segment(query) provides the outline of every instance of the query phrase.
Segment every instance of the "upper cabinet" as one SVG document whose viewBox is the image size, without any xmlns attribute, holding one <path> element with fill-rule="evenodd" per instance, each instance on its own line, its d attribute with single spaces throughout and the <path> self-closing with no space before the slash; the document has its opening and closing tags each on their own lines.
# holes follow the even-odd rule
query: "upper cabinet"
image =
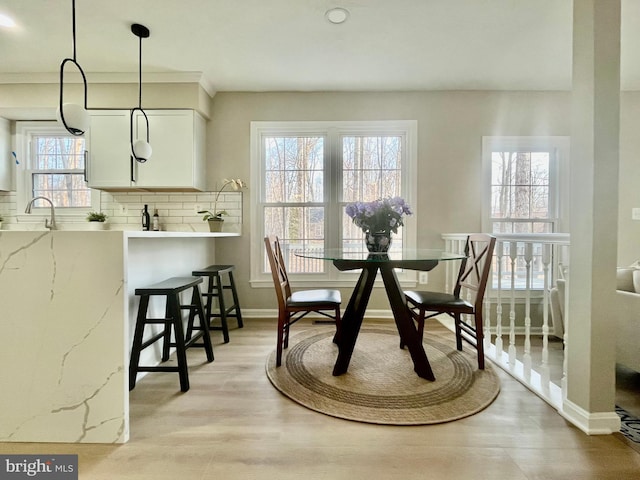
<svg viewBox="0 0 640 480">
<path fill-rule="evenodd" d="M 10 136 L 10 127 L 9 121 L 3 118 L 0 118 L 0 191 L 10 191 L 12 187 L 12 174 L 11 159 Z"/>
<path fill-rule="evenodd" d="M 127 110 L 91 111 L 91 126 L 88 136 L 89 161 L 87 168 L 88 185 L 93 188 L 109 190 L 125 190 L 129 189 L 154 190 L 199 191 L 206 189 L 205 153 L 205 138 L 206 130 L 204 118 L 192 110 L 152 110 L 146 111 L 149 123 L 150 141 L 153 151 L 151 158 L 145 163 L 132 161 L 130 145 L 130 112 Z M 136 113 L 134 120 L 134 139 L 146 138 L 146 123 L 142 114 Z"/>
<path fill-rule="evenodd" d="M 107 111 L 91 111 L 91 125 L 89 131 L 86 135 L 86 146 L 88 153 L 86 169 L 87 175 L 87 182 L 89 187 L 98 189 L 119 188 L 130 188 L 132 184 L 129 135 L 129 111 L 122 111 L 111 110 Z"/>
</svg>

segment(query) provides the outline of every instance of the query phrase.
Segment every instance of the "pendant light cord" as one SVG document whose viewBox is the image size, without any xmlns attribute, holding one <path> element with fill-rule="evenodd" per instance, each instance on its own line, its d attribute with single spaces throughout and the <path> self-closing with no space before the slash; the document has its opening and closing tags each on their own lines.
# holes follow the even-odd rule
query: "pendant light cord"
<svg viewBox="0 0 640 480">
<path fill-rule="evenodd" d="M 72 0 L 72 43 L 73 57 L 63 59 L 60 66 L 59 99 L 58 107 L 59 117 L 62 123 L 68 132 L 75 136 L 83 135 L 88 125 L 88 121 L 83 121 L 80 126 L 70 125 L 65 117 L 64 90 L 64 78 L 65 66 L 69 63 L 73 64 L 81 75 L 83 84 L 84 96 L 84 101 L 83 105 L 86 115 L 87 105 L 87 82 L 85 74 L 82 68 L 78 63 L 76 59 L 76 17 L 75 0 Z M 87 126 L 84 125 L 85 122 Z"/>
<path fill-rule="evenodd" d="M 139 108 L 142 109 L 141 103 L 142 95 L 142 38 L 140 35 L 139 40 Z"/>
<path fill-rule="evenodd" d="M 72 0 L 72 41 L 73 57 L 74 63 L 76 60 L 76 19 L 75 0 Z"/>
</svg>

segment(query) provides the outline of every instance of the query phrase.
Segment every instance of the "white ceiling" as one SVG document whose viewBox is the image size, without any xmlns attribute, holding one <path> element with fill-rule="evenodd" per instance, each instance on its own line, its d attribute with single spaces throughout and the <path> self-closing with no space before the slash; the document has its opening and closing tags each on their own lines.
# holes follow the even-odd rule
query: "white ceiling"
<svg viewBox="0 0 640 480">
<path fill-rule="evenodd" d="M 152 72 L 179 74 L 198 72 L 212 91 L 413 90 L 438 89 L 571 89 L 572 0 L 76 0 L 77 26 L 77 58 L 90 82 L 104 73 L 130 73 L 129 78 L 137 81 L 138 40 L 130 31 L 131 23 L 142 23 L 151 30 L 151 36 L 143 41 L 143 73 L 149 77 Z M 62 59 L 71 56 L 71 0 L 0 0 L 0 12 L 12 16 L 18 25 L 12 29 L 0 28 L 0 82 L 56 77 Z M 623 89 L 640 89 L 640 0 L 623 0 L 622 81 Z M 337 5 L 350 11 L 348 22 L 335 26 L 324 19 L 326 10 Z"/>
</svg>

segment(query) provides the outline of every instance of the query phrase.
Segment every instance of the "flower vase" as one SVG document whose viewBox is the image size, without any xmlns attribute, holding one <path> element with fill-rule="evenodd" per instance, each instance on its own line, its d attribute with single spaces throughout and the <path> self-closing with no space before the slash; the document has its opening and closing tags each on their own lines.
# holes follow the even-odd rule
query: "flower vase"
<svg viewBox="0 0 640 480">
<path fill-rule="evenodd" d="M 369 252 L 379 253 L 383 252 L 387 252 L 390 247 L 391 243 L 391 232 L 365 232 L 365 244 Z"/>
</svg>

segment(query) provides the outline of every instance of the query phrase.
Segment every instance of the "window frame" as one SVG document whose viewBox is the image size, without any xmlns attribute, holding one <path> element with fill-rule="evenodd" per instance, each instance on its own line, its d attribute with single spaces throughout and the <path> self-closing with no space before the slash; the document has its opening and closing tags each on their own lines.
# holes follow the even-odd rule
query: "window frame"
<svg viewBox="0 0 640 480">
<path fill-rule="evenodd" d="M 568 186 L 569 176 L 569 155 L 570 137 L 566 136 L 482 136 L 482 162 L 483 188 L 482 211 L 482 231 L 488 233 L 493 233 L 493 218 L 491 214 L 491 193 L 492 153 L 498 151 L 550 151 L 549 188 L 549 200 L 550 220 L 553 226 L 553 233 L 567 231 L 569 223 L 568 210 L 569 190 Z M 518 219 L 514 221 L 530 222 L 530 219 Z"/>
<path fill-rule="evenodd" d="M 16 185 L 17 219 L 20 223 L 39 223 L 50 217 L 50 207 L 33 207 L 31 215 L 23 212 L 27 204 L 33 197 L 32 173 L 38 171 L 32 168 L 33 162 L 32 140 L 35 136 L 72 136 L 57 121 L 17 121 L 16 126 L 16 146 L 18 162 L 16 166 Z M 101 211 L 100 190 L 91 189 L 91 205 L 87 207 L 55 207 L 56 217 L 69 222 L 76 222 L 85 221 L 87 214 L 91 211 Z M 88 144 L 85 136 L 85 149 L 88 149 Z M 85 162 L 89 160 L 87 155 Z"/>
<path fill-rule="evenodd" d="M 569 231 L 569 202 L 570 136 L 483 136 L 482 141 L 482 173 L 483 177 L 482 220 L 482 232 L 493 234 L 493 217 L 491 217 L 492 185 L 492 153 L 498 151 L 550 151 L 549 190 L 550 197 L 549 202 L 553 231 L 550 233 L 565 233 Z M 542 289 L 531 287 L 532 298 L 542 297 Z M 515 291 L 518 299 L 524 298 L 525 289 L 517 287 Z M 529 234 L 505 233 L 505 236 L 526 236 Z M 490 279 L 489 288 L 490 292 L 494 292 L 493 281 Z M 555 268 L 551 275 L 556 275 Z"/>
<path fill-rule="evenodd" d="M 342 160 L 341 139 L 345 136 L 360 136 L 364 135 L 377 136 L 402 136 L 404 140 L 405 160 L 401 175 L 402 195 L 412 208 L 414 215 L 406 217 L 403 228 L 404 245 L 411 248 L 416 246 L 417 186 L 417 120 L 391 120 L 387 121 L 251 121 L 250 146 L 251 185 L 250 194 L 252 208 L 250 218 L 252 236 L 251 249 L 251 277 L 250 282 L 253 287 L 274 287 L 270 271 L 263 272 L 262 267 L 265 261 L 265 251 L 263 239 L 265 235 L 263 210 L 265 161 L 263 155 L 263 137 L 268 136 L 320 136 L 326 139 L 324 151 L 325 169 L 324 202 L 327 218 L 339 218 L 345 203 L 342 198 L 342 172 L 340 167 Z M 292 285 L 303 285 L 307 284 L 352 287 L 359 272 L 339 272 L 328 260 L 324 273 L 311 273 L 297 274 L 288 272 Z M 325 239 L 331 247 L 341 238 L 341 222 L 329 222 L 325 223 Z M 407 286 L 415 286 L 416 271 L 397 271 L 398 279 Z"/>
</svg>

